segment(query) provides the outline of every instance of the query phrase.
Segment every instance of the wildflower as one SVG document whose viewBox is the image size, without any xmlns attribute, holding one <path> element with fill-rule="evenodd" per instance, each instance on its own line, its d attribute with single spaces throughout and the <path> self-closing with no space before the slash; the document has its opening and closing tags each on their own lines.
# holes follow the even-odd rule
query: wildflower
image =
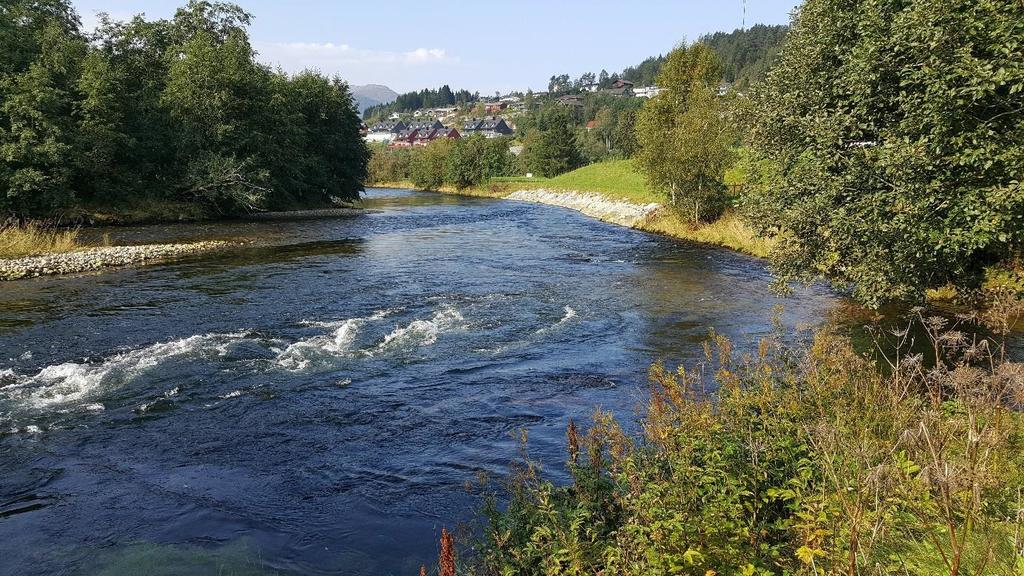
<svg viewBox="0 0 1024 576">
<path fill-rule="evenodd" d="M 568 448 L 571 462 L 575 464 L 577 463 L 579 454 L 579 447 L 580 439 L 578 431 L 574 422 L 571 418 L 566 431 L 568 442 Z"/>
<path fill-rule="evenodd" d="M 441 549 L 439 558 L 440 576 L 455 576 L 455 558 L 453 538 L 451 534 L 444 528 L 442 528 L 441 541 Z"/>
</svg>

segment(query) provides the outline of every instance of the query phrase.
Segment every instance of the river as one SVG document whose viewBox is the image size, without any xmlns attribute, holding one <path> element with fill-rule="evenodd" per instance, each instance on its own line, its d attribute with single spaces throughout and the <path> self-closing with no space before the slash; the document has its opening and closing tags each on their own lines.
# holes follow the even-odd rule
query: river
<svg viewBox="0 0 1024 576">
<path fill-rule="evenodd" d="M 788 328 L 818 324 L 840 300 L 822 288 L 808 287 L 785 299 L 773 297 L 763 263 L 729 251 L 689 244 L 599 222 L 565 209 L 524 203 L 385 189 L 368 190 L 365 213 L 332 219 L 124 228 L 105 231 L 120 242 L 244 236 L 258 241 L 247 248 L 160 265 L 0 284 L 0 574 L 276 574 L 415 575 L 420 564 L 435 561 L 439 529 L 470 520 L 476 501 L 463 487 L 481 471 L 500 477 L 517 454 L 516 431 L 528 430 L 530 452 L 553 478 L 564 480 L 564 429 L 570 417 L 585 423 L 597 406 L 633 421 L 644 396 L 646 370 L 657 359 L 673 365 L 701 358 L 701 342 L 712 327 L 747 350 L 779 320 Z"/>
</svg>

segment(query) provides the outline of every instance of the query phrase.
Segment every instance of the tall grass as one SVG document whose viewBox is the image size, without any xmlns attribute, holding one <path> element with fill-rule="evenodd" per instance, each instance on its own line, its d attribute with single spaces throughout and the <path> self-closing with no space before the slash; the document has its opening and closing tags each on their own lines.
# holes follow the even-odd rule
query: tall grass
<svg viewBox="0 0 1024 576">
<path fill-rule="evenodd" d="M 696 224 L 672 210 L 664 209 L 649 220 L 640 224 L 638 228 L 643 230 L 667 235 L 672 237 L 721 246 L 762 258 L 768 255 L 774 243 L 773 241 L 757 235 L 751 227 L 736 213 L 729 211 L 713 222 Z"/>
<path fill-rule="evenodd" d="M 739 356 L 725 337 L 711 337 L 703 364 L 674 370 L 658 365 L 651 370 L 650 400 L 639 439 L 625 434 L 613 416 L 599 411 L 586 434 L 569 423 L 567 465 L 574 481 L 569 486 L 554 486 L 526 456 L 506 484 L 487 498 L 482 539 L 464 568 L 475 574 L 623 575 L 628 576 L 739 574 L 752 576 L 789 575 L 1019 576 L 1024 570 L 1024 365 L 1007 357 L 1002 342 L 1024 305 L 1003 292 L 985 314 L 943 319 L 914 309 L 903 326 L 878 332 L 879 352 L 874 358 L 857 354 L 845 337 L 825 330 L 806 346 L 786 346 L 767 338 L 755 353 Z M 915 352 L 912 334 L 923 335 L 928 353 Z"/>
<path fill-rule="evenodd" d="M 7 259 L 51 253 L 71 251 L 80 248 L 78 229 L 63 229 L 39 222 L 31 221 L 20 223 L 13 220 L 0 223 L 0 259 Z"/>
</svg>

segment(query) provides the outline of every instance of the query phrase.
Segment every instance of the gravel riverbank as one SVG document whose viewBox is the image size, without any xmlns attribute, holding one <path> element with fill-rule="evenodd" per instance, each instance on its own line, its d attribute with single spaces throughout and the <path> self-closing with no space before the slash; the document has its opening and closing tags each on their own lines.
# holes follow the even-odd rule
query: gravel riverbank
<svg viewBox="0 0 1024 576">
<path fill-rule="evenodd" d="M 12 280 L 49 275 L 76 273 L 97 270 L 102 268 L 152 263 L 168 259 L 211 251 L 239 245 L 239 242 L 219 241 L 202 241 L 189 243 L 102 247 L 67 252 L 12 259 L 0 260 L 0 280 Z"/>
<path fill-rule="evenodd" d="M 590 193 L 553 191 L 542 189 L 521 190 L 508 194 L 507 199 L 525 201 L 558 206 L 575 210 L 587 215 L 604 221 L 629 227 L 635 227 L 654 215 L 661 206 L 654 203 L 642 205 L 620 200 L 612 200 L 601 195 Z"/>
</svg>

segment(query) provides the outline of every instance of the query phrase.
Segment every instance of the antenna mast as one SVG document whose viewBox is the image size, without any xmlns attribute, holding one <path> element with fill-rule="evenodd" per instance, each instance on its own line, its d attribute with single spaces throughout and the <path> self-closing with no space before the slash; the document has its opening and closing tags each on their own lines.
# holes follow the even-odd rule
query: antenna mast
<svg viewBox="0 0 1024 576">
<path fill-rule="evenodd" d="M 745 32 L 746 25 L 745 27 L 746 11 L 746 0 L 742 0 L 742 28 Z"/>
</svg>

